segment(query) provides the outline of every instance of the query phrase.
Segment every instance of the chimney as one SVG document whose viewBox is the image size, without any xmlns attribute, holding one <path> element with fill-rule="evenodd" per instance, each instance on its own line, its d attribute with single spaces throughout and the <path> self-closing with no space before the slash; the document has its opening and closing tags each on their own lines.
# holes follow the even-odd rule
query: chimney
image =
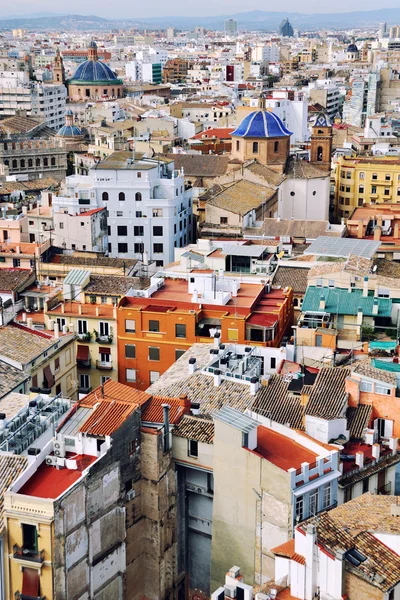
<svg viewBox="0 0 400 600">
<path fill-rule="evenodd" d="M 325 297 L 323 294 L 320 298 L 319 309 L 321 310 L 325 310 L 326 306 L 326 302 Z"/>
<path fill-rule="evenodd" d="M 358 239 L 362 239 L 363 237 L 363 221 L 361 218 L 358 222 L 357 231 L 357 237 Z"/>
<path fill-rule="evenodd" d="M 169 417 L 170 405 L 168 404 L 163 403 L 162 406 L 163 410 L 164 428 L 164 453 L 168 452 L 170 450 L 169 433 Z"/>
<path fill-rule="evenodd" d="M 358 307 L 357 312 L 357 325 L 360 326 L 362 325 L 363 319 L 363 312 L 361 307 Z"/>
<path fill-rule="evenodd" d="M 57 340 L 59 337 L 59 326 L 56 320 L 54 323 L 54 336 Z"/>
<path fill-rule="evenodd" d="M 379 443 L 375 443 L 372 447 L 372 454 L 373 458 L 377 461 L 379 461 L 380 457 L 380 445 Z"/>
<path fill-rule="evenodd" d="M 221 342 L 221 335 L 219 331 L 217 331 L 214 336 L 214 346 L 218 348 L 220 346 Z"/>
<path fill-rule="evenodd" d="M 192 302 L 194 303 L 198 303 L 198 291 L 195 289 L 193 292 L 192 298 Z"/>
<path fill-rule="evenodd" d="M 380 241 L 381 237 L 381 228 L 380 226 L 376 226 L 374 230 L 374 241 Z"/>
<path fill-rule="evenodd" d="M 255 396 L 259 388 L 259 379 L 256 377 L 252 377 L 250 380 L 250 394 Z"/>
<path fill-rule="evenodd" d="M 31 329 L 33 328 L 33 320 L 30 316 L 28 319 L 27 317 L 27 327 Z"/>
<path fill-rule="evenodd" d="M 179 402 L 181 407 L 183 407 L 183 413 L 186 414 L 190 414 L 191 404 L 191 403 L 186 394 L 183 394 L 179 396 Z"/>
<path fill-rule="evenodd" d="M 360 469 L 362 469 L 364 465 L 364 453 L 360 451 L 357 451 L 355 457 L 355 461 L 356 465 L 358 465 Z"/>
<path fill-rule="evenodd" d="M 378 299 L 376 298 L 375 297 L 373 301 L 373 305 L 372 312 L 374 316 L 378 315 L 378 311 L 379 307 Z"/>
<path fill-rule="evenodd" d="M 363 297 L 368 297 L 368 276 L 366 276 L 364 277 L 363 286 Z"/>
<path fill-rule="evenodd" d="M 221 384 L 221 371 L 217 369 L 214 372 L 214 385 L 215 387 L 219 387 Z"/>
<path fill-rule="evenodd" d="M 3 411 L 1 414 L 0 412 L 0 430 L 6 427 L 7 422 L 6 415 Z"/>
<path fill-rule="evenodd" d="M 197 369 L 197 362 L 196 358 L 190 358 L 189 361 L 188 366 L 189 374 L 193 374 Z"/>
<path fill-rule="evenodd" d="M 390 437 L 389 440 L 389 446 L 392 451 L 392 454 L 395 455 L 397 454 L 398 438 L 396 437 Z"/>
<path fill-rule="evenodd" d="M 383 221 L 383 217 L 382 215 L 378 215 L 377 218 L 377 223 L 378 227 L 382 228 Z"/>
</svg>

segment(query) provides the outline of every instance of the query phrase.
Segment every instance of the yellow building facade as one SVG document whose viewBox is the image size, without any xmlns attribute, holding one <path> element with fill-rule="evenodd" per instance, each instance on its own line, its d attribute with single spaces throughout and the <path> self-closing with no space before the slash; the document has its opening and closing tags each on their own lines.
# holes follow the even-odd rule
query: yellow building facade
<svg viewBox="0 0 400 600">
<path fill-rule="evenodd" d="M 348 218 L 357 207 L 372 203 L 378 204 L 385 203 L 400 203 L 400 159 L 393 157 L 340 157 L 336 165 L 335 176 L 335 213 L 338 218 Z"/>
</svg>

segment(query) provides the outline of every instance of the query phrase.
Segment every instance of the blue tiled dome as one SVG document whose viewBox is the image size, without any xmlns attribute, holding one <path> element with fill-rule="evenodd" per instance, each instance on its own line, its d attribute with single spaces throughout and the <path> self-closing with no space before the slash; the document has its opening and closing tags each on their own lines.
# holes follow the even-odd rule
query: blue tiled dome
<svg viewBox="0 0 400 600">
<path fill-rule="evenodd" d="M 245 118 L 231 135 L 237 137 L 264 138 L 269 138 L 286 137 L 292 134 L 284 125 L 280 118 L 272 112 L 262 110 L 258 110 L 251 113 Z"/>
<path fill-rule="evenodd" d="M 83 134 L 80 128 L 74 125 L 65 125 L 58 131 L 57 136 L 60 137 L 67 137 L 82 136 Z"/>
<path fill-rule="evenodd" d="M 351 43 L 347 48 L 347 53 L 356 53 L 358 52 L 358 48 L 355 43 Z"/>
<path fill-rule="evenodd" d="M 109 66 L 102 62 L 97 60 L 88 60 L 80 64 L 72 78 L 68 83 L 71 84 L 81 84 L 79 83 L 92 84 L 108 83 L 122 84 L 123 82 L 118 79 L 116 75 Z"/>
</svg>

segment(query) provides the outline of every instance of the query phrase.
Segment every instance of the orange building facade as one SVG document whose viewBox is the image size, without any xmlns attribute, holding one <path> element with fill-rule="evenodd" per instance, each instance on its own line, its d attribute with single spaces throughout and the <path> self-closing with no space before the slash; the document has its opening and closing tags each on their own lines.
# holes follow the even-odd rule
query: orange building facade
<svg viewBox="0 0 400 600">
<path fill-rule="evenodd" d="M 149 297 L 125 297 L 120 301 L 117 313 L 118 348 L 118 378 L 120 382 L 144 390 L 155 381 L 189 348 L 195 343 L 232 343 L 279 347 L 283 337 L 290 327 L 293 314 L 292 289 L 268 289 L 263 283 L 241 283 L 231 278 L 220 278 L 212 271 L 196 272 L 194 276 L 190 273 L 188 279 L 164 279 L 159 289 Z"/>
</svg>

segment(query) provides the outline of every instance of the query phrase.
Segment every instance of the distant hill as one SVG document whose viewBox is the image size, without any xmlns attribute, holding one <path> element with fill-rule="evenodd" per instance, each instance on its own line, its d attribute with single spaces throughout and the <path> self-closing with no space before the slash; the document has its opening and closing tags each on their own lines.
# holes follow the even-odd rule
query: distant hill
<svg viewBox="0 0 400 600">
<path fill-rule="evenodd" d="M 28 15 L 24 17 L 4 19 L 0 19 L 0 30 L 9 30 L 15 28 L 23 28 L 33 31 L 55 30 L 64 31 L 78 30 L 89 31 L 109 30 L 113 28 L 162 29 L 171 26 L 184 30 L 190 30 L 199 25 L 216 30 L 222 30 L 226 19 L 233 18 L 238 21 L 239 29 L 246 30 L 253 30 L 276 31 L 282 19 L 288 17 L 294 27 L 304 31 L 314 30 L 322 28 L 338 28 L 372 26 L 378 27 L 379 23 L 385 21 L 389 24 L 396 24 L 400 22 L 400 8 L 391 8 L 368 11 L 359 11 L 344 13 L 314 14 L 279 12 L 253 11 L 217 16 L 188 17 L 182 16 L 154 17 L 137 19 L 129 18 L 112 20 L 90 15 L 60 15 L 42 16 Z"/>
</svg>

